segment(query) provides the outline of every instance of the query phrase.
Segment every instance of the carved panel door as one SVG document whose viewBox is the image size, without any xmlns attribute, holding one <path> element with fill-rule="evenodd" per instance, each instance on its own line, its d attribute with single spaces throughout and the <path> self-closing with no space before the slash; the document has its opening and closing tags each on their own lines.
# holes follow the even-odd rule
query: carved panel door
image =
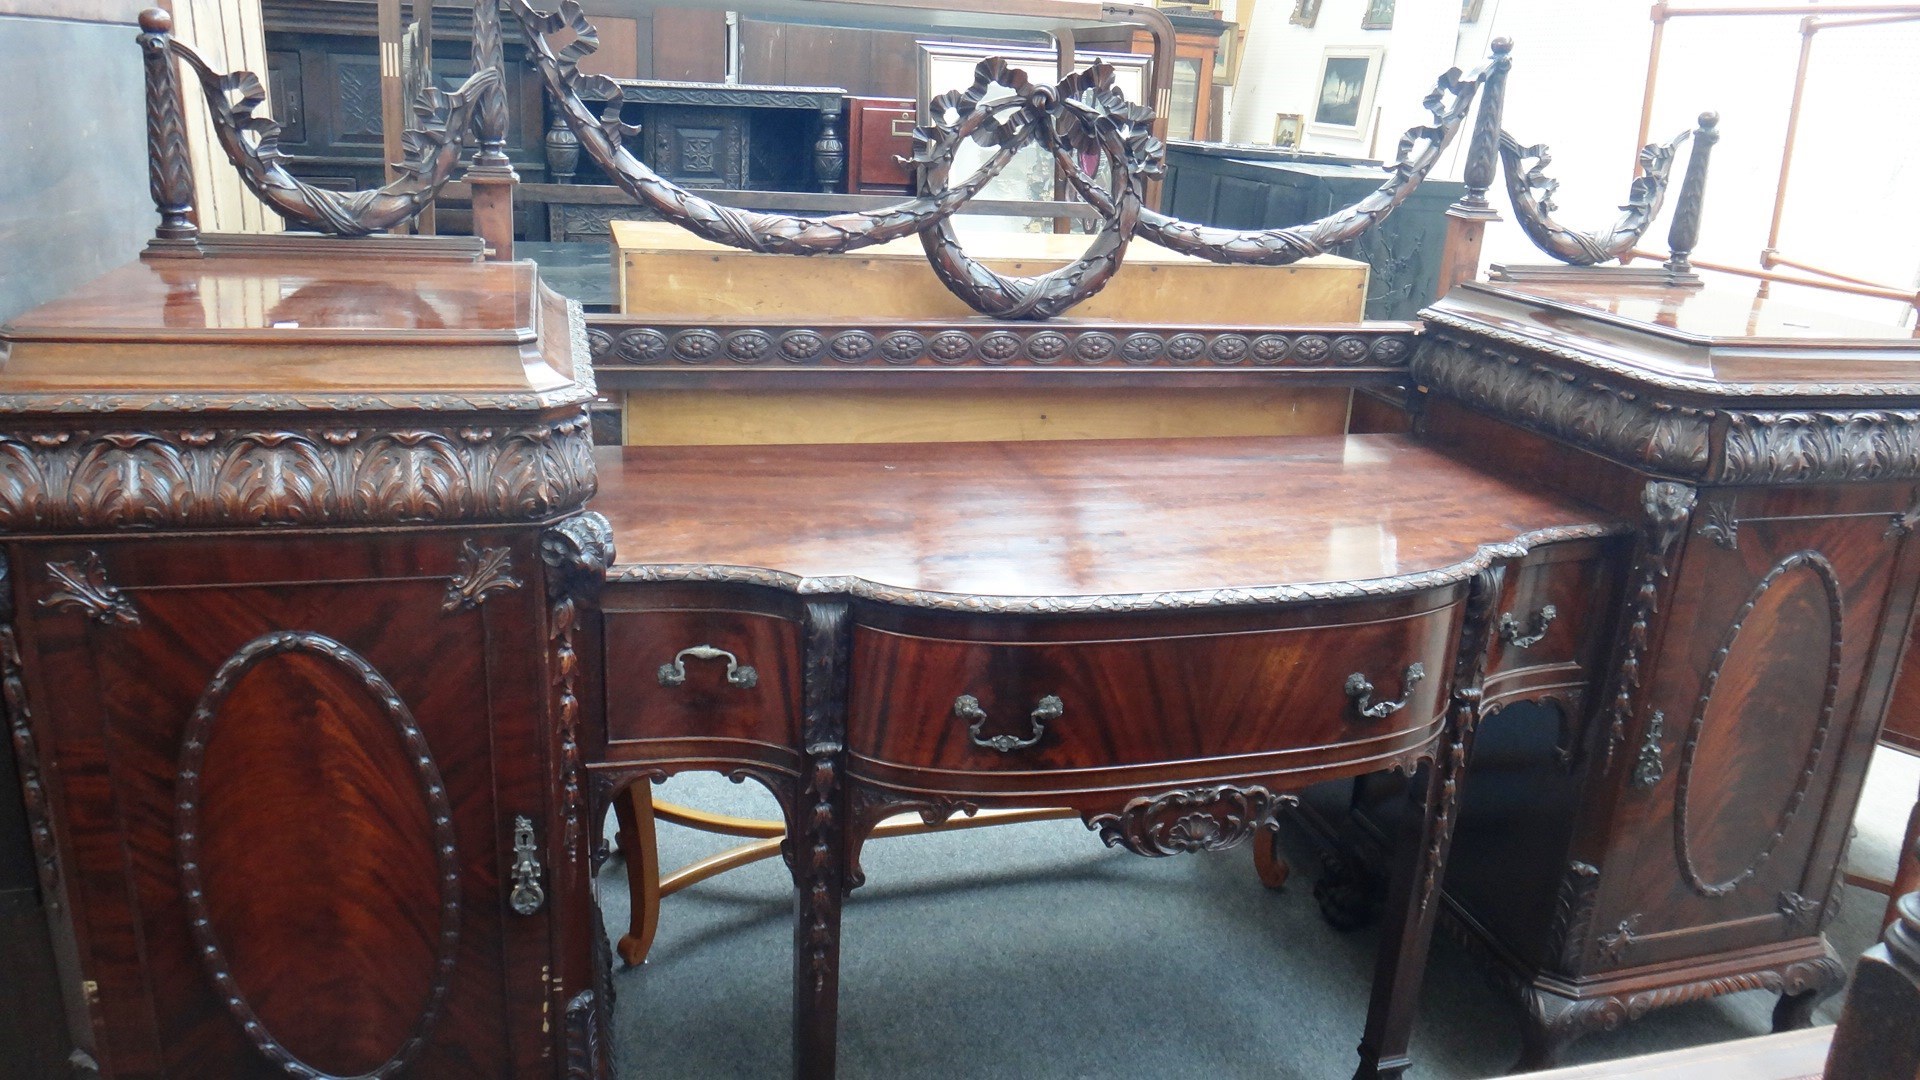
<svg viewBox="0 0 1920 1080">
<path fill-rule="evenodd" d="M 1597 882 L 1597 915 L 1584 948 L 1584 971 L 1613 969 L 1806 937 L 1824 926 L 1838 874 L 1827 873 L 1845 839 L 1913 598 L 1888 596 L 1897 559 L 1913 557 L 1897 512 L 1913 503 L 1910 486 L 1894 488 L 1803 490 L 1724 489 L 1704 491 L 1694 509 L 1657 636 L 1645 697 L 1614 740 L 1603 729 L 1594 744 L 1600 754 L 1611 744 L 1614 830 Z"/>
<path fill-rule="evenodd" d="M 542 1031 L 551 953 L 545 908 L 513 890 L 517 852 L 541 861 L 551 822 L 544 730 L 543 608 L 533 535 L 525 531 L 326 538 L 288 536 L 17 546 L 10 553 L 30 726 L 47 756 L 71 919 L 103 1069 L 108 1076 L 244 1077 L 336 1075 L 503 1077 L 552 1073 L 552 1036 Z"/>
</svg>

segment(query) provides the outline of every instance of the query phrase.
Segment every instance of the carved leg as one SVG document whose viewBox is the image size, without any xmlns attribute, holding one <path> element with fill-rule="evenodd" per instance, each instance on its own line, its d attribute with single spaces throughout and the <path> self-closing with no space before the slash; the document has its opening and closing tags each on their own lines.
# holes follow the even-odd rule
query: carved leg
<svg viewBox="0 0 1920 1080">
<path fill-rule="evenodd" d="M 1334 929 L 1344 932 L 1355 930 L 1371 925 L 1378 919 L 1383 898 L 1381 884 L 1373 873 L 1354 856 L 1328 849 L 1320 855 L 1322 874 L 1313 887 L 1313 894 L 1324 918 Z"/>
<path fill-rule="evenodd" d="M 1522 1024 L 1523 1050 L 1512 1072 L 1529 1072 L 1556 1067 L 1572 1044 L 1591 1031 L 1616 1028 L 1625 1020 L 1624 1006 L 1616 997 L 1576 1001 L 1533 987 L 1524 987 L 1522 993 L 1524 1006 Z"/>
<path fill-rule="evenodd" d="M 631 911 L 629 932 L 618 941 L 617 950 L 625 964 L 636 966 L 645 962 L 658 927 L 661 895 L 658 853 L 651 782 L 643 777 L 615 800 L 617 841 L 625 858 L 629 886 Z"/>
<path fill-rule="evenodd" d="M 1277 824 L 1269 824 L 1262 827 L 1254 838 L 1252 846 L 1256 874 L 1262 885 L 1269 889 L 1277 890 L 1282 888 L 1290 875 L 1291 867 L 1286 858 L 1278 850 L 1280 835 Z"/>
<path fill-rule="evenodd" d="M 1503 571 L 1494 568 L 1477 575 L 1471 586 L 1448 696 L 1446 724 L 1433 761 L 1417 773 L 1408 787 L 1409 805 L 1397 824 L 1387 905 L 1356 1080 L 1400 1077 L 1410 1065 L 1408 1051 L 1412 1026 L 1440 900 L 1440 889 L 1459 804 L 1459 793 L 1479 716 L 1483 668 L 1493 603 L 1499 592 Z"/>
<path fill-rule="evenodd" d="M 1411 1063 L 1407 1053 L 1415 1008 L 1439 901 L 1421 883 L 1444 856 L 1450 837 L 1449 823 L 1441 819 L 1439 792 L 1448 785 L 1437 767 L 1413 784 L 1422 812 L 1405 814 L 1398 837 L 1365 1033 L 1360 1046 L 1361 1063 L 1355 1074 L 1356 1080 L 1400 1077 Z"/>
<path fill-rule="evenodd" d="M 1812 1027 L 1813 1012 L 1823 994 L 1818 988 L 1796 993 L 1783 993 L 1777 1001 L 1772 1018 L 1772 1030 L 1776 1033 Z"/>
<path fill-rule="evenodd" d="M 793 1026 L 795 1076 L 800 1080 L 829 1080 L 834 1075 L 837 1044 L 837 993 L 841 907 L 846 888 L 847 799 L 844 784 L 844 746 L 847 664 L 851 636 L 846 603 L 816 600 L 807 604 L 807 649 L 804 682 L 807 775 L 796 804 L 792 867 L 796 891 Z"/>
</svg>

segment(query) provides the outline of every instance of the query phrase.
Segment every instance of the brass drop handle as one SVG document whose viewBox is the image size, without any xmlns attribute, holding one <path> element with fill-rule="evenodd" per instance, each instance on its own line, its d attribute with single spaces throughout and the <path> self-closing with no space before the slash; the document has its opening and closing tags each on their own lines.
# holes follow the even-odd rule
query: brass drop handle
<svg viewBox="0 0 1920 1080">
<path fill-rule="evenodd" d="M 1350 698 L 1357 713 L 1362 717 L 1376 720 L 1385 718 L 1405 708 L 1410 698 L 1412 690 L 1425 676 L 1424 665 L 1418 661 L 1409 665 L 1404 671 L 1401 698 L 1394 701 L 1373 701 L 1375 687 L 1362 672 L 1352 673 L 1347 679 L 1344 687 L 1346 695 Z"/>
<path fill-rule="evenodd" d="M 730 652 L 705 644 L 685 648 L 675 655 L 671 663 L 661 665 L 657 672 L 661 686 L 674 687 L 684 684 L 687 676 L 685 662 L 688 658 L 704 660 L 725 658 L 727 665 L 725 677 L 727 683 L 740 689 L 751 689 L 757 685 L 757 672 L 752 666 L 740 664 L 736 656 Z"/>
<path fill-rule="evenodd" d="M 1520 649 L 1528 649 L 1544 639 L 1551 624 L 1557 617 L 1557 610 L 1554 604 L 1547 604 L 1535 611 L 1528 621 L 1524 630 L 1520 621 L 1512 612 L 1502 613 L 1498 623 L 1499 639 L 1505 644 Z"/>
<path fill-rule="evenodd" d="M 509 904 L 513 911 L 522 916 L 534 915 L 544 904 L 547 895 L 541 882 L 542 872 L 532 820 L 525 816 L 517 816 L 514 824 L 513 845 L 514 859 L 510 874 L 512 886 L 509 896 Z"/>
<path fill-rule="evenodd" d="M 1005 734 L 988 737 L 983 736 L 982 730 L 988 718 L 987 713 L 973 695 L 963 695 L 955 699 L 953 710 L 955 717 L 969 722 L 968 732 L 971 742 L 978 747 L 1005 753 L 1032 747 L 1038 744 L 1045 734 L 1046 723 L 1059 719 L 1064 713 L 1063 701 L 1056 695 L 1043 696 L 1030 714 L 1031 731 L 1027 738 Z"/>
</svg>

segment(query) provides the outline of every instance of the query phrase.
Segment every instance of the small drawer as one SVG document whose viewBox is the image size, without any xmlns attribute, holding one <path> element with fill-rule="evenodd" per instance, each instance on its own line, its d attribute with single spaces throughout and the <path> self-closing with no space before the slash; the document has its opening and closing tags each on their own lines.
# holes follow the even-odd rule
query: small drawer
<svg viewBox="0 0 1920 1080">
<path fill-rule="evenodd" d="M 1531 686 L 1545 679 L 1557 684 L 1583 681 L 1592 670 L 1610 629 L 1610 618 L 1618 602 L 1619 569 L 1608 545 L 1600 543 L 1578 543 L 1542 547 L 1508 572 L 1490 636 L 1486 682 L 1489 695 L 1504 693 L 1517 681 Z"/>
<path fill-rule="evenodd" d="M 725 739 L 797 746 L 801 697 L 800 629 L 794 622 L 766 614 L 733 610 L 657 610 L 606 612 L 605 633 L 608 738 L 612 742 L 671 739 Z"/>
<path fill-rule="evenodd" d="M 849 738 L 856 773 L 868 766 L 960 772 L 1035 772 L 1102 769 L 1236 757 L 1278 759 L 1290 751 L 1313 751 L 1318 762 L 1396 752 L 1423 740 L 1442 710 L 1457 619 L 1454 606 L 1407 615 L 1326 625 L 1207 635 L 1029 642 L 947 640 L 861 626 L 854 633 Z"/>
</svg>

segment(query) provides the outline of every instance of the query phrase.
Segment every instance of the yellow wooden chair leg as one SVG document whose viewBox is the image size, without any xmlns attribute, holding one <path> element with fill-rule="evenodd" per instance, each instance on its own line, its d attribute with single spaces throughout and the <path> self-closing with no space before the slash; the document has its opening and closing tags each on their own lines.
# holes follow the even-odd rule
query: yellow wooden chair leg
<svg viewBox="0 0 1920 1080">
<path fill-rule="evenodd" d="M 616 948 L 623 961 L 631 966 L 645 962 L 658 928 L 661 892 L 652 785 L 643 778 L 614 801 L 620 844 L 625 857 L 631 901 L 631 916 L 629 931 L 619 939 Z"/>
<path fill-rule="evenodd" d="M 1268 824 L 1259 829 L 1252 842 L 1254 864 L 1257 876 L 1262 885 L 1270 889 L 1281 889 L 1290 875 L 1290 863 L 1276 850 L 1280 836 L 1278 825 Z"/>
</svg>

